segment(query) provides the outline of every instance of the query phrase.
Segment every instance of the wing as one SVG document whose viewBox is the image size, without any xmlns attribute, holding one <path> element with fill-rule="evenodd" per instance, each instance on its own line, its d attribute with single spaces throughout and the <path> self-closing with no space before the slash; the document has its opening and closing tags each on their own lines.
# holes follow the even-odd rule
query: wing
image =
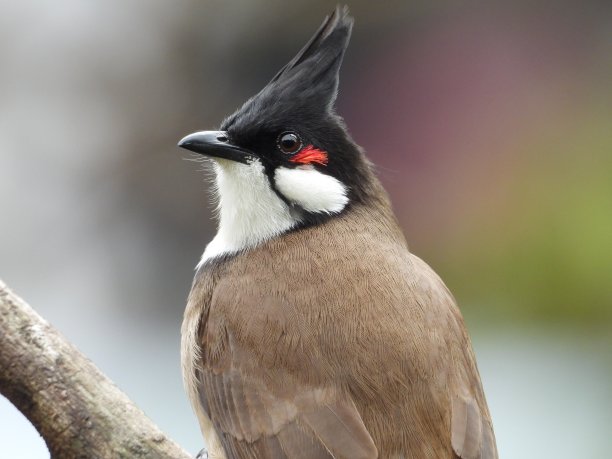
<svg viewBox="0 0 612 459">
<path fill-rule="evenodd" d="M 196 375 L 200 403 L 213 425 L 228 459 L 255 458 L 303 459 L 332 458 L 370 459 L 377 457 L 377 450 L 352 400 L 336 388 L 310 384 L 283 366 L 282 356 L 271 366 L 260 356 L 269 349 L 265 341 L 272 333 L 262 333 L 260 343 L 247 343 L 244 338 L 253 334 L 238 330 L 233 330 L 225 320 L 226 314 L 211 314 L 200 332 L 202 354 Z M 223 301 L 222 285 L 215 291 L 212 310 Z M 302 374 L 308 374 L 308 369 L 304 368 Z"/>
<path fill-rule="evenodd" d="M 450 411 L 450 441 L 454 454 L 460 459 L 498 459 L 492 425 L 470 341 L 462 316 L 452 295 L 434 271 L 418 257 L 411 255 L 411 259 L 422 280 L 420 292 L 423 296 L 422 302 L 432 309 L 438 307 L 440 311 L 436 324 L 443 327 L 438 333 L 448 335 L 446 356 L 443 365 L 448 367 L 450 372 L 446 388 L 448 405 L 440 407 L 445 411 Z M 442 320 L 443 315 L 448 316 L 448 320 Z"/>
<path fill-rule="evenodd" d="M 290 396 L 277 396 L 263 383 L 243 376 L 237 368 L 231 368 L 219 374 L 204 371 L 200 388 L 203 407 L 212 420 L 220 440 L 229 458 L 305 458 L 360 458 L 369 459 L 377 457 L 376 449 L 353 403 L 348 400 L 341 400 L 324 390 L 300 388 L 299 394 L 294 390 Z"/>
</svg>

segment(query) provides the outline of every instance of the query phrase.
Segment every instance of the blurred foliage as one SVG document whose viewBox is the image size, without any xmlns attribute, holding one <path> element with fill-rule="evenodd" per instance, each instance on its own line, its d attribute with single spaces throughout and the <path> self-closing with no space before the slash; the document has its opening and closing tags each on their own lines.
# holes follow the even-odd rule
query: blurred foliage
<svg viewBox="0 0 612 459">
<path fill-rule="evenodd" d="M 538 321 L 547 324 L 609 329 L 612 324 L 612 133 L 609 111 L 593 109 L 565 130 L 562 137 L 544 136 L 545 140 L 528 146 L 521 153 L 527 163 L 522 166 L 521 186 L 517 187 L 497 215 L 472 223 L 472 235 L 465 235 L 465 245 L 456 246 L 454 251 L 435 254 L 436 260 L 467 314 L 481 319 Z M 604 92 L 601 99 L 609 101 L 609 95 Z"/>
</svg>

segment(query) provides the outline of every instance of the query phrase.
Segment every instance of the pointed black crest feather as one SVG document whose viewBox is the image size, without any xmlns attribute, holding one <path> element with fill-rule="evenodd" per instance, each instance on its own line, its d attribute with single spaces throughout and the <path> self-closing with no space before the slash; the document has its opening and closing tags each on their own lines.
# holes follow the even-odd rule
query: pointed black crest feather
<svg viewBox="0 0 612 459">
<path fill-rule="evenodd" d="M 339 4 L 331 15 L 327 16 L 317 31 L 295 57 L 278 72 L 270 82 L 272 83 L 278 80 L 282 75 L 298 66 L 305 60 L 317 53 L 327 38 L 334 32 L 339 29 L 346 31 L 348 36 L 343 47 L 342 54 L 347 47 L 353 22 L 353 18 L 348 15 L 348 8 L 346 5 L 341 8 Z"/>
<path fill-rule="evenodd" d="M 299 114 L 303 117 L 313 116 L 318 119 L 323 115 L 333 113 L 333 106 L 336 98 L 339 81 L 339 71 L 351 34 L 353 19 L 348 14 L 348 8 L 338 6 L 331 15 L 327 17 L 316 33 L 290 62 L 284 66 L 260 92 L 245 103 L 241 108 L 222 123 L 221 129 L 238 131 L 255 130 L 264 124 L 272 127 L 293 119 Z"/>
</svg>

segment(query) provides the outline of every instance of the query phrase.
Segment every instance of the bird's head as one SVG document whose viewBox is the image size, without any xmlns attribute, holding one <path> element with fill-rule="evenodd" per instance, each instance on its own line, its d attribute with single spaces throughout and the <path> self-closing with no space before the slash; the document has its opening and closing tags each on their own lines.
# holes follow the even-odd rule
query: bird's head
<svg viewBox="0 0 612 459">
<path fill-rule="evenodd" d="M 292 229 L 321 222 L 366 199 L 370 175 L 368 163 L 358 146 L 352 141 L 334 107 L 338 89 L 340 67 L 350 38 L 353 21 L 346 8 L 337 8 L 302 49 L 263 89 L 223 122 L 219 131 L 201 131 L 187 136 L 179 142 L 179 146 L 213 159 L 219 200 L 220 220 L 219 234 L 208 248 L 212 256 L 243 249 Z"/>
</svg>

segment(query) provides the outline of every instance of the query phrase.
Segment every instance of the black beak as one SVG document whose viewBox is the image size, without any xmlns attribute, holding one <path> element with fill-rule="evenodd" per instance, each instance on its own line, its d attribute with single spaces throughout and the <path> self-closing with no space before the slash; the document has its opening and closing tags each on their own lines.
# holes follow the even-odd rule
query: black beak
<svg viewBox="0 0 612 459">
<path fill-rule="evenodd" d="M 178 146 L 197 153 L 212 157 L 221 158 L 247 164 L 249 159 L 256 157 L 251 151 L 238 146 L 231 143 L 225 131 L 202 131 L 188 135 L 179 141 Z"/>
</svg>

